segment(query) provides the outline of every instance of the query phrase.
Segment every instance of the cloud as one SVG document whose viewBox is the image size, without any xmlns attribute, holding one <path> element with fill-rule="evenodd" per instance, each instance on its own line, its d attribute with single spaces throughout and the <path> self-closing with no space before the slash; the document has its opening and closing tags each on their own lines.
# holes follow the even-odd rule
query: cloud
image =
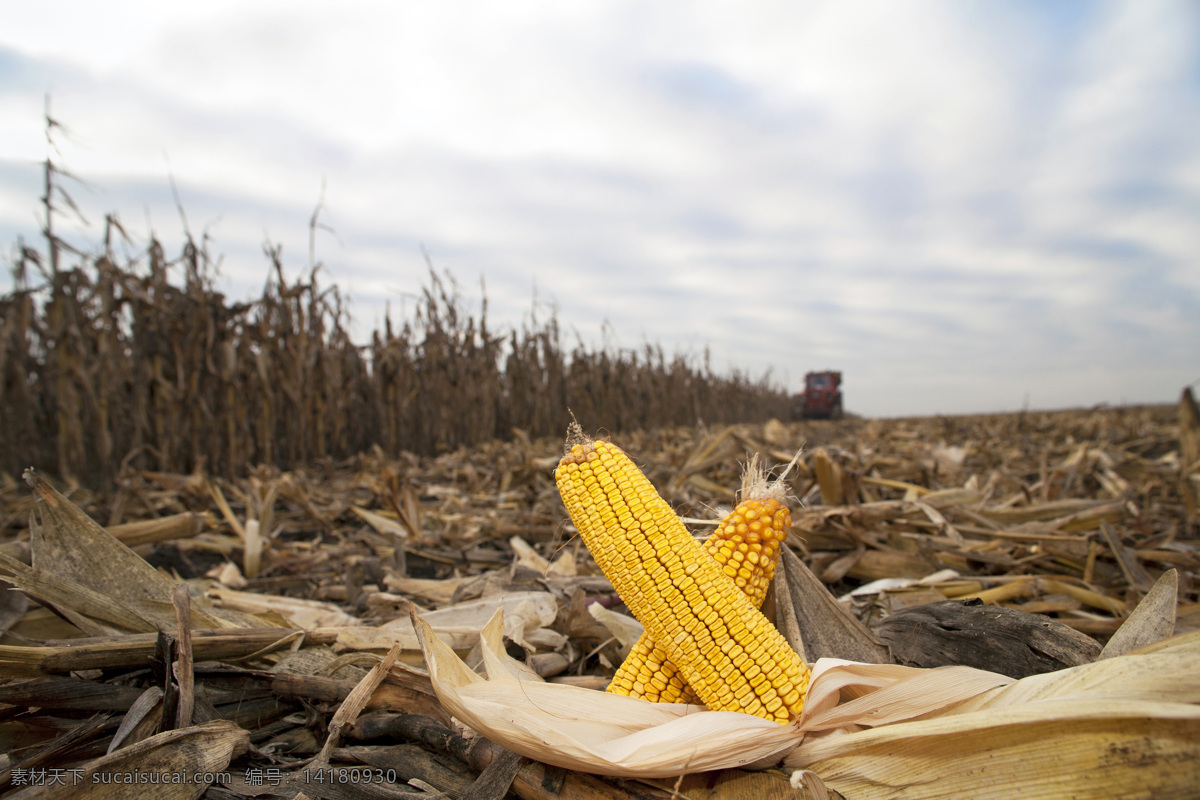
<svg viewBox="0 0 1200 800">
<path fill-rule="evenodd" d="M 711 344 L 714 366 L 784 376 L 796 389 L 807 368 L 843 368 L 849 407 L 870 414 L 949 412 L 1046 405 L 1171 399 L 1200 363 L 1200 144 L 1200 12 L 1187 2 L 958 4 L 937 2 L 681 4 L 447 2 L 433 6 L 214 3 L 182 8 L 124 1 L 106 8 L 49 0 L 14 11 L 0 47 L 0 237 L 35 236 L 42 92 L 52 90 L 55 115 L 72 128 L 60 145 L 63 162 L 90 182 L 80 194 L 94 221 L 116 209 L 127 224 L 149 218 L 169 245 L 182 234 L 167 180 L 173 174 L 193 230 L 210 226 L 230 287 L 256 292 L 266 274 L 263 240 L 283 241 L 290 275 L 308 269 L 307 222 L 327 181 L 318 254 L 328 272 L 353 298 L 362 338 L 390 307 L 394 317 L 425 279 L 422 245 L 475 302 L 485 280 L 493 325 L 520 326 L 534 294 L 585 340 L 637 347 L 648 340 L 698 356 Z M 80 22 L 56 36 L 45 21 L 52 12 Z"/>
</svg>

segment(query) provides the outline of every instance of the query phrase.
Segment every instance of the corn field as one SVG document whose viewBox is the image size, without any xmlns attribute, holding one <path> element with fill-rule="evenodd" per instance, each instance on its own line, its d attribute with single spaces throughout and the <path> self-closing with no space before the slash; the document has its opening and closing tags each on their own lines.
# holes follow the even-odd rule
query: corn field
<svg viewBox="0 0 1200 800">
<path fill-rule="evenodd" d="M 564 347 L 557 318 L 499 332 L 488 327 L 485 299 L 478 314 L 466 313 L 453 281 L 431 270 L 413 314 L 397 331 L 390 321 L 363 346 L 350 341 L 348 307 L 336 286 L 319 287 L 316 269 L 292 283 L 285 279 L 280 248 L 267 247 L 269 278 L 260 299 L 233 304 L 214 288 L 215 266 L 206 248 L 188 240 L 178 258 L 170 260 L 154 238 L 142 254 L 118 264 L 111 239 L 124 233 L 109 216 L 99 256 L 78 256 L 78 266 L 61 269 L 53 235 L 49 257 L 21 243 L 14 267 L 14 289 L 0 300 L 0 472 L 13 475 L 30 466 L 92 485 L 109 485 L 122 468 L 231 475 L 259 462 L 284 466 L 346 457 L 377 447 L 392 456 L 402 451 L 429 454 L 515 435 L 562 435 L 572 410 L 580 419 L 619 430 L 738 421 L 759 421 L 788 413 L 784 389 L 739 373 L 715 376 L 708 366 L 649 345 L 637 351 Z"/>
</svg>

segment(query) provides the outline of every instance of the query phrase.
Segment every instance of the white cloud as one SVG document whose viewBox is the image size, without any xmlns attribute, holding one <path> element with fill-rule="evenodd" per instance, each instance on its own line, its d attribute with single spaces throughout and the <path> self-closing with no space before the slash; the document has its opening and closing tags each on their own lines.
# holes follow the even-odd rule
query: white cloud
<svg viewBox="0 0 1200 800">
<path fill-rule="evenodd" d="M 385 300 L 418 290 L 425 273 L 420 244 L 475 297 L 485 276 L 493 324 L 521 325 L 534 290 L 586 339 L 597 344 L 606 319 L 624 347 L 655 340 L 697 355 L 710 342 L 714 364 L 787 374 L 795 386 L 809 367 L 843 367 L 850 407 L 872 414 L 1012 408 L 1029 391 L 1035 406 L 1171 398 L 1200 362 L 1200 233 L 1198 31 L 1196 7 L 1182 3 L 975 5 L 944 3 L 571 4 L 451 2 L 432 5 L 279 3 L 175 5 L 123 2 L 104 7 L 48 0 L 15 10 L 0 37 L 0 69 L 21 77 L 0 90 L 0 231 L 30 231 L 35 200 L 22 176 L 45 152 L 40 123 L 41 93 L 52 89 L 55 114 L 73 130 L 61 143 L 64 162 L 94 187 L 80 193 L 97 219 L 115 206 L 127 224 L 148 214 L 168 241 L 179 228 L 166 180 L 169 163 L 194 231 L 210 223 L 231 284 L 257 291 L 266 273 L 262 239 L 283 240 L 290 275 L 308 266 L 306 223 L 327 178 L 325 221 L 338 232 L 318 239 L 329 276 L 353 295 L 362 333 L 382 319 Z M 78 21 L 67 29 L 46 24 L 53 14 Z M 1144 395 L 1117 396 L 1137 376 Z"/>
</svg>

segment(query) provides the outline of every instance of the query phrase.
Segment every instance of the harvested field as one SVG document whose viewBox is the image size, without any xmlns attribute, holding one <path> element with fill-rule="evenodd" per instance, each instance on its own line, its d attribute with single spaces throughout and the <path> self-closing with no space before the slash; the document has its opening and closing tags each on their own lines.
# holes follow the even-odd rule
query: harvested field
<svg viewBox="0 0 1200 800">
<path fill-rule="evenodd" d="M 498 604 L 525 626 L 505 629 L 508 651 L 548 681 L 601 689 L 621 660 L 623 636 L 596 620 L 589 604 L 621 612 L 623 605 L 575 535 L 553 483 L 562 440 L 521 436 L 430 456 L 387 457 L 381 450 L 286 471 L 264 465 L 239 478 L 125 468 L 109 496 L 62 484 L 63 502 L 33 473 L 31 486 L 8 475 L 0 492 L 0 575 L 23 591 L 5 593 L 0 613 L 0 752 L 0 777 L 9 787 L 28 786 L 38 770 L 190 769 L 229 770 L 204 796 L 395 796 L 410 780 L 453 797 L 572 797 L 668 797 L 673 783 L 603 779 L 510 758 L 502 748 L 463 738 L 432 691 L 409 615 L 415 609 L 462 656 L 478 658 L 478 633 Z M 1066 627 L 1056 642 L 1058 662 L 1027 674 L 1090 662 L 1161 578 L 1175 570 L 1176 589 L 1158 610 L 1151 637 L 1200 630 L 1200 553 L 1196 499 L 1200 489 L 1200 430 L 1189 394 L 1180 405 L 955 417 L 740 425 L 627 432 L 614 437 L 697 532 L 708 531 L 734 498 L 743 464 L 755 453 L 779 472 L 802 447 L 804 455 L 787 479 L 793 498 L 792 552 L 903 662 L 935 667 L 938 655 L 918 646 L 902 612 L 953 598 L 1040 614 Z M 396 783 L 353 795 L 336 782 L 312 783 L 313 769 L 369 769 Z M 787 782 L 732 769 L 715 781 L 769 781 L 754 790 L 782 795 Z M 73 510 L 72 502 L 158 570 L 122 552 Z M 678 788 L 690 797 L 711 797 L 713 781 Z M 787 616 L 778 596 L 767 607 Z M 981 666 L 1010 675 L 998 661 Z M 175 622 L 191 614 L 193 631 Z"/>
<path fill-rule="evenodd" d="M 704 357 L 565 344 L 556 318 L 533 309 L 519 329 L 489 327 L 486 302 L 468 311 L 452 278 L 431 268 L 410 316 L 355 345 L 346 303 L 335 285 L 320 286 L 314 240 L 302 276 L 287 278 L 281 246 L 267 244 L 268 274 L 261 298 L 231 304 L 216 288 L 217 262 L 191 235 L 174 261 L 153 236 L 141 253 L 113 215 L 106 218 L 103 242 L 87 254 L 56 235 L 55 217 L 77 208 L 61 183 L 70 174 L 45 159 L 44 253 L 19 243 L 12 290 L 0 304 L 0 795 L 23 798 L 413 798 L 561 800 L 965 797 L 1195 797 L 1200 774 L 1200 414 L 1189 389 L 1176 405 L 903 419 L 789 422 L 794 399 L 767 378 L 714 374 Z M 776 477 L 738 524 L 717 527 L 738 499 L 744 469 L 757 458 Z M 644 702 L 673 679 L 704 705 Z M 761 614 L 734 579 L 755 566 L 758 590 L 772 580 Z M 562 433 L 572 417 L 617 448 L 577 436 L 565 461 Z M 606 546 L 602 573 L 580 537 Z M 657 498 L 620 450 L 633 456 L 670 507 Z M 622 663 L 622 695 L 602 692 Z M 791 521 L 778 569 L 770 556 Z M 691 542 L 673 511 L 708 545 Z"/>
</svg>

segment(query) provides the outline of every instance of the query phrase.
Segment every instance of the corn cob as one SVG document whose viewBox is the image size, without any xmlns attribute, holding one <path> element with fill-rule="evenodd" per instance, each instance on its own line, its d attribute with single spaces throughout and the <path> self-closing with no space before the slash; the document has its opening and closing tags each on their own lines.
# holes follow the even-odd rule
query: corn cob
<svg viewBox="0 0 1200 800">
<path fill-rule="evenodd" d="M 769 484 L 754 460 L 747 469 L 743 484 L 741 502 L 721 523 L 703 545 L 704 550 L 717 561 L 756 608 L 761 607 L 778 561 L 780 543 L 786 538 L 791 522 L 790 513 L 782 501 L 782 484 Z M 700 703 L 699 697 L 669 661 L 666 650 L 644 633 L 634 645 L 609 685 L 608 692 L 641 698 L 654 702 Z"/>
<path fill-rule="evenodd" d="M 642 622 L 653 641 L 662 645 L 670 661 L 709 709 L 741 711 L 783 723 L 800 714 L 810 677 L 806 665 L 712 556 L 708 555 L 632 461 L 612 443 L 584 441 L 573 445 L 556 470 L 556 483 L 566 506 L 587 547 L 632 612 Z"/>
</svg>

